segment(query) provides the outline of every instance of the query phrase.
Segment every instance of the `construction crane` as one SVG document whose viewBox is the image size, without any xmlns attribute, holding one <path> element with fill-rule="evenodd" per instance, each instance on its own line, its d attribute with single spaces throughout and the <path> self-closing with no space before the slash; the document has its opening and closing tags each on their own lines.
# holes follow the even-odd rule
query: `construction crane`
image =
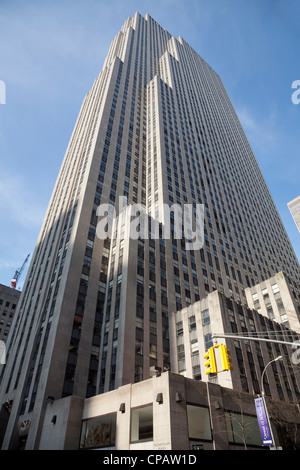
<svg viewBox="0 0 300 470">
<path fill-rule="evenodd" d="M 26 263 L 27 262 L 30 255 L 31 254 L 28 254 L 25 260 L 20 268 L 15 272 L 14 276 L 11 281 L 11 287 L 16 289 L 17 283 L 24 268 Z"/>
</svg>

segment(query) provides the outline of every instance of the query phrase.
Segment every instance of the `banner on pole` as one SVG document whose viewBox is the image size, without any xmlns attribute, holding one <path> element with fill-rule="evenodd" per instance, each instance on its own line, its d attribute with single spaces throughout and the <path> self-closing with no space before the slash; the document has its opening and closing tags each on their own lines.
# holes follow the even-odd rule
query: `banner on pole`
<svg viewBox="0 0 300 470">
<path fill-rule="evenodd" d="M 273 445 L 271 434 L 269 426 L 265 408 L 263 398 L 259 398 L 255 399 L 255 404 L 258 421 L 260 431 L 263 442 L 263 445 Z"/>
</svg>

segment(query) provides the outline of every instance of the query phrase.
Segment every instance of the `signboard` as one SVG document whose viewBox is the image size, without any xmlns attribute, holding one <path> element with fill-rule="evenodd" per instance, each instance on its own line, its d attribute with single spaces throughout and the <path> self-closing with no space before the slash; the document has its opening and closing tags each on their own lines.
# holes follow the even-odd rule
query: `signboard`
<svg viewBox="0 0 300 470">
<path fill-rule="evenodd" d="M 271 434 L 269 426 L 265 408 L 263 400 L 264 399 L 260 397 L 260 398 L 255 399 L 255 404 L 258 421 L 260 431 L 263 442 L 263 445 L 269 445 L 269 446 L 273 445 Z"/>
</svg>

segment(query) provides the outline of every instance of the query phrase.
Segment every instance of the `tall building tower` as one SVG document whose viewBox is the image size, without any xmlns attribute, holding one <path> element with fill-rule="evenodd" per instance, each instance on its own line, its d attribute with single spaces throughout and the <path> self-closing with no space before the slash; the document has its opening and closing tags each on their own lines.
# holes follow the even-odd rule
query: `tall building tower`
<svg viewBox="0 0 300 470">
<path fill-rule="evenodd" d="M 1 377 L 2 424 L 2 448 L 19 447 L 20 429 L 27 429 L 26 449 L 37 449 L 47 399 L 58 399 L 70 395 L 88 397 L 149 377 L 151 367 L 170 367 L 170 348 L 168 332 L 168 313 L 187 307 L 217 289 L 238 302 L 246 304 L 245 290 L 282 270 L 299 283 L 299 265 L 264 179 L 219 75 L 180 37 L 176 39 L 150 17 L 137 14 L 127 20 L 111 45 L 102 70 L 85 98 L 66 152 L 38 239 L 15 317 L 7 349 L 7 363 Z M 106 204 L 114 207 L 118 217 L 120 197 L 126 197 L 130 205 L 140 204 L 145 208 L 150 227 L 162 205 L 204 205 L 204 244 L 202 249 L 187 249 L 186 240 L 174 237 L 176 219 L 171 211 L 169 220 L 159 216 L 159 237 L 124 238 L 121 224 L 114 237 L 99 237 L 99 208 Z M 164 226 L 170 222 L 171 237 L 163 237 Z"/>
<path fill-rule="evenodd" d="M 295 223 L 300 233 L 300 196 L 297 197 L 288 203 L 288 206 Z"/>
</svg>

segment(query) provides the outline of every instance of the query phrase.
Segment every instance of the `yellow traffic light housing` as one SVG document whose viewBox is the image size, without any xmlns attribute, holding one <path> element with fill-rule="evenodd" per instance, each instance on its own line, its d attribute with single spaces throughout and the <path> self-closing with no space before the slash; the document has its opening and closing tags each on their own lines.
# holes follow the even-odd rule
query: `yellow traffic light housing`
<svg viewBox="0 0 300 470">
<path fill-rule="evenodd" d="M 217 373 L 217 368 L 215 355 L 215 351 L 214 347 L 212 347 L 203 355 L 204 359 L 207 359 L 204 364 L 207 368 L 205 373 L 208 375 L 208 374 L 212 374 Z"/>
<path fill-rule="evenodd" d="M 222 367 L 222 371 L 229 370 L 233 370 L 233 368 L 230 363 L 231 363 L 232 359 L 230 357 L 230 350 L 226 348 L 226 346 L 222 344 L 221 344 L 217 347 L 219 347 L 220 356 Z"/>
</svg>

